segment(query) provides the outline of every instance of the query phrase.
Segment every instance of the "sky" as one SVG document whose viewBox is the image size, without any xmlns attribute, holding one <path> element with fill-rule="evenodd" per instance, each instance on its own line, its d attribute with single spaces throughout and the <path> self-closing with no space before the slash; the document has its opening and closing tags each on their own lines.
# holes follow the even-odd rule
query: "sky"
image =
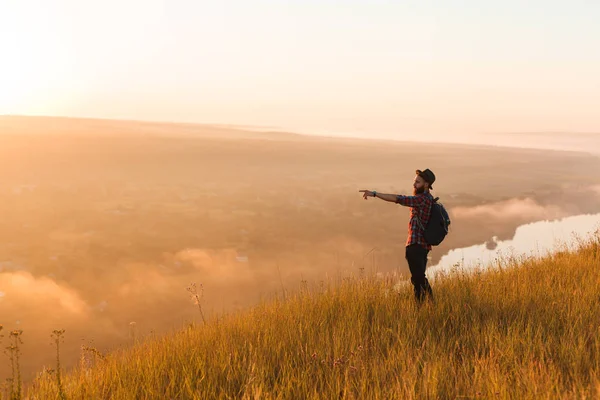
<svg viewBox="0 0 600 400">
<path fill-rule="evenodd" d="M 48 115 L 263 126 L 306 132 L 394 138 L 441 137 L 474 133 L 532 132 L 600 132 L 600 2 L 593 0 L 414 1 L 350 0 L 169 0 L 0 0 L 0 114 Z"/>
</svg>

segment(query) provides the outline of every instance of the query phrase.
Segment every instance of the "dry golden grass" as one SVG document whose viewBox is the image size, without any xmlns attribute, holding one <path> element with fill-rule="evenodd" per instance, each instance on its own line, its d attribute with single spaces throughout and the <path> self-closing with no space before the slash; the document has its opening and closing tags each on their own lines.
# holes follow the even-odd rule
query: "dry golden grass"
<svg viewBox="0 0 600 400">
<path fill-rule="evenodd" d="M 312 288 L 303 287 L 285 300 L 271 299 L 243 313 L 225 315 L 204 325 L 190 326 L 169 336 L 145 340 L 132 348 L 113 353 L 95 363 L 63 375 L 61 384 L 68 399 L 156 399 L 263 398 L 293 399 L 308 398 L 383 398 L 516 398 L 520 399 L 597 398 L 600 394 L 600 235 L 573 252 L 562 251 L 541 260 L 509 260 L 500 268 L 469 274 L 454 272 L 435 281 L 436 303 L 415 307 L 409 286 L 396 290 L 391 280 L 357 277 L 334 284 L 325 283 Z M 51 374 L 42 374 L 27 393 L 33 399 L 58 399 L 57 379 Z"/>
</svg>

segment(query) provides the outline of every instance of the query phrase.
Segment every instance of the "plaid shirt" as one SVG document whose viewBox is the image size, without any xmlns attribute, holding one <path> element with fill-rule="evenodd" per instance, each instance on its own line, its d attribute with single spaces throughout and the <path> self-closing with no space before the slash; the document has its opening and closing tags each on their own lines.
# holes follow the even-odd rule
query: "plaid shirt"
<svg viewBox="0 0 600 400">
<path fill-rule="evenodd" d="M 407 241 L 406 246 L 413 244 L 419 244 L 429 250 L 433 247 L 425 242 L 423 229 L 417 220 L 417 216 L 420 220 L 423 227 L 426 226 L 429 220 L 434 199 L 432 195 L 428 192 L 412 196 L 397 195 L 396 202 L 397 203 L 404 206 L 411 207 L 410 217 Z"/>
</svg>

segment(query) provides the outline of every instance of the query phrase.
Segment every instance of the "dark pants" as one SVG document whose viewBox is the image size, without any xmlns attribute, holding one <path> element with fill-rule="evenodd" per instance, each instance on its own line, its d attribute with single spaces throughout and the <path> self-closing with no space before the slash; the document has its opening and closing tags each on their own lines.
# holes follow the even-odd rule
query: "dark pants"
<svg viewBox="0 0 600 400">
<path fill-rule="evenodd" d="M 411 283 L 413 284 L 415 297 L 418 304 L 422 303 L 426 295 L 429 295 L 430 300 L 433 300 L 433 296 L 432 289 L 426 277 L 425 273 L 427 261 L 427 256 L 430 251 L 418 244 L 413 244 L 406 247 L 406 256 L 411 274 Z"/>
</svg>

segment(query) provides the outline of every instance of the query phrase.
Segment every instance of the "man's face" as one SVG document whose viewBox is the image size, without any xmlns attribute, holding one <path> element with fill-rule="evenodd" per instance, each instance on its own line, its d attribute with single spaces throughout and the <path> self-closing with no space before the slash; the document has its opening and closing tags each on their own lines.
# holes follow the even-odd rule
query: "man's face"
<svg viewBox="0 0 600 400">
<path fill-rule="evenodd" d="M 414 180 L 413 187 L 413 193 L 414 195 L 424 193 L 424 192 L 428 186 L 428 185 L 423 178 L 417 175 L 416 175 Z"/>
</svg>

